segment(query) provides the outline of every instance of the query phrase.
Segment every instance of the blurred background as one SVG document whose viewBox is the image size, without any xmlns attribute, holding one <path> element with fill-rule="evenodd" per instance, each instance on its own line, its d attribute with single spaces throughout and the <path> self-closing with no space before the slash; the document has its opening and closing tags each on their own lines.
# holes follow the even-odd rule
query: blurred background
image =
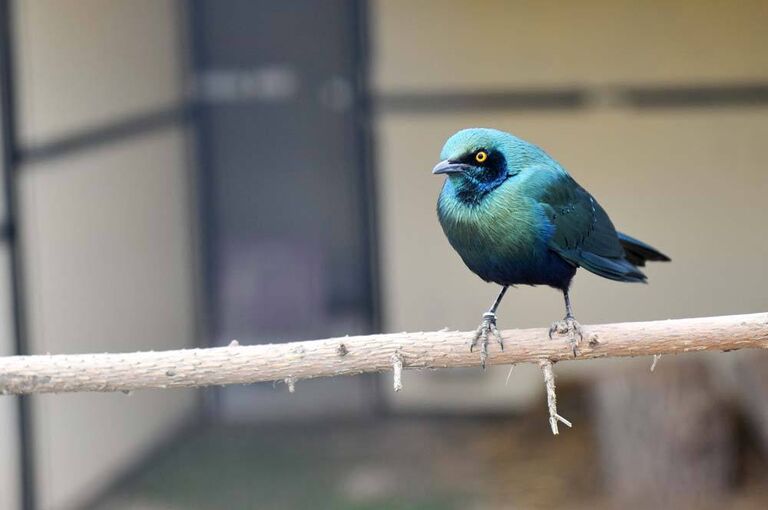
<svg viewBox="0 0 768 510">
<path fill-rule="evenodd" d="M 0 203 L 0 354 L 115 352 L 284 341 L 383 331 L 473 329 L 498 291 L 471 274 L 447 244 L 433 212 L 442 180 L 430 174 L 444 140 L 461 127 L 486 126 L 507 130 L 544 147 L 599 199 L 619 227 L 670 254 L 674 263 L 648 267 L 650 286 L 621 285 L 580 273 L 572 293 L 577 316 L 584 324 L 756 312 L 768 309 L 766 145 L 768 141 L 768 4 L 762 0 L 642 2 L 327 0 L 0 0 L 0 121 L 2 188 Z M 555 438 L 549 432 L 541 373 L 534 367 L 405 372 L 403 392 L 394 395 L 388 374 L 299 382 L 293 394 L 281 383 L 208 390 L 0 397 L 0 509 L 305 509 L 767 508 L 768 489 L 768 358 L 761 352 L 663 358 L 651 374 L 649 360 L 560 363 L 556 368 L 561 413 L 575 423 Z M 561 296 L 550 289 L 517 288 L 508 294 L 500 309 L 500 328 L 543 327 L 562 316 Z"/>
</svg>

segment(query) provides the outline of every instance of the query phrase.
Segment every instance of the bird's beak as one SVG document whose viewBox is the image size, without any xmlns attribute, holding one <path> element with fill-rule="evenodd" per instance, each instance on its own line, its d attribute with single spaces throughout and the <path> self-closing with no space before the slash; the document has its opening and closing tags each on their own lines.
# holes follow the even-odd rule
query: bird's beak
<svg viewBox="0 0 768 510">
<path fill-rule="evenodd" d="M 432 174 L 444 174 L 461 173 L 470 168 L 470 165 L 460 163 L 456 163 L 449 160 L 444 160 L 437 164 L 432 170 Z"/>
</svg>

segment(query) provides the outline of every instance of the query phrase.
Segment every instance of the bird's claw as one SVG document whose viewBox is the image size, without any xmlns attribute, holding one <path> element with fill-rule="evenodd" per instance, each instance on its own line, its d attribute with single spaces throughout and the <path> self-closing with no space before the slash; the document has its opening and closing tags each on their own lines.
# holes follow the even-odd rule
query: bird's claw
<svg viewBox="0 0 768 510">
<path fill-rule="evenodd" d="M 553 340 L 553 334 L 556 333 L 559 335 L 567 334 L 569 344 L 575 358 L 579 353 L 578 348 L 584 336 L 582 326 L 571 316 L 567 316 L 562 320 L 553 322 L 549 330 L 549 338 Z"/>
<path fill-rule="evenodd" d="M 470 345 L 470 352 L 473 352 L 475 346 L 480 342 L 481 350 L 480 355 L 481 365 L 484 370 L 486 367 L 486 362 L 488 355 L 489 334 L 494 337 L 503 351 L 504 347 L 502 338 L 496 326 L 496 315 L 492 312 L 484 312 L 482 322 L 475 332 L 474 336 Z"/>
</svg>

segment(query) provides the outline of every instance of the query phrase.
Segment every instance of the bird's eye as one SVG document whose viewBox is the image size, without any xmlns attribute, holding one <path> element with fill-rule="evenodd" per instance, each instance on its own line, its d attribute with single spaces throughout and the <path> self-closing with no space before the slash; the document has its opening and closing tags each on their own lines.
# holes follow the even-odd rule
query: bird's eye
<svg viewBox="0 0 768 510">
<path fill-rule="evenodd" d="M 475 155 L 475 159 L 478 163 L 482 163 L 486 161 L 488 159 L 488 155 L 487 152 L 483 151 L 478 151 Z"/>
</svg>

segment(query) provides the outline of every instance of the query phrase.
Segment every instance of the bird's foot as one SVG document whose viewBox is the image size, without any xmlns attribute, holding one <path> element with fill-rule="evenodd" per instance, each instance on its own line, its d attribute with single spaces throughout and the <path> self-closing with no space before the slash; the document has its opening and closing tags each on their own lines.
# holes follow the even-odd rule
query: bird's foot
<svg viewBox="0 0 768 510">
<path fill-rule="evenodd" d="M 580 324 L 571 316 L 567 316 L 562 320 L 553 322 L 549 330 L 549 338 L 552 339 L 554 333 L 568 336 L 568 342 L 572 350 L 575 358 L 579 353 L 578 348 L 580 343 L 583 339 L 583 330 Z"/>
<path fill-rule="evenodd" d="M 493 336 L 500 345 L 501 351 L 504 348 L 501 336 L 496 326 L 496 315 L 492 312 L 484 312 L 482 322 L 476 331 L 470 345 L 470 353 L 479 343 L 481 347 L 480 357 L 482 369 L 485 369 L 488 355 L 488 351 L 489 335 Z"/>
</svg>

